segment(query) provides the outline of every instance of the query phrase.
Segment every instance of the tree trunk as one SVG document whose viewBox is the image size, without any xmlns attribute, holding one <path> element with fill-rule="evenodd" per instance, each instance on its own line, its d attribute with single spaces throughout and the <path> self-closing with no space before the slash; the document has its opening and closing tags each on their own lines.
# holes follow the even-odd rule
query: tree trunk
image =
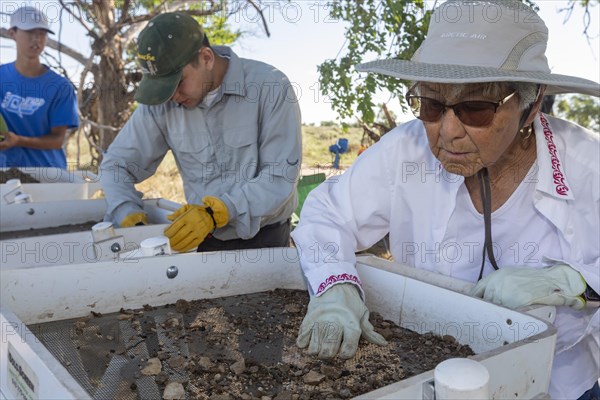
<svg viewBox="0 0 600 400">
<path fill-rule="evenodd" d="M 97 112 L 97 121 L 99 125 L 118 128 L 122 126 L 129 116 L 129 109 L 130 96 L 127 92 L 127 80 L 125 75 L 124 64 L 121 57 L 123 53 L 123 42 L 114 28 L 115 22 L 114 12 L 115 8 L 114 0 L 94 0 L 93 5 L 99 28 L 103 34 L 93 43 L 92 47 L 100 58 L 98 65 L 93 69 L 94 81 L 96 89 L 96 97 L 94 101 L 94 107 Z M 119 132 L 110 129 L 100 129 L 98 133 L 98 144 L 105 151 Z"/>
<path fill-rule="evenodd" d="M 120 49 L 114 50 L 107 47 L 99 62 L 99 68 L 95 69 L 94 77 L 97 90 L 97 97 L 95 101 L 97 109 L 98 124 L 113 127 L 121 127 L 127 119 L 129 115 L 129 96 L 127 95 L 125 74 L 123 68 L 123 63 L 119 56 L 121 51 Z M 117 131 L 106 129 L 101 129 L 99 145 L 105 151 L 117 135 Z"/>
</svg>

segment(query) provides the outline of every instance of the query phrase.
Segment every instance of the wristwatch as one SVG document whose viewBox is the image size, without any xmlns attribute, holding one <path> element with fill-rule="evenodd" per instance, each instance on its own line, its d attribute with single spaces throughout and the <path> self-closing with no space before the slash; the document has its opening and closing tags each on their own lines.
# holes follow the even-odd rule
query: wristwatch
<svg viewBox="0 0 600 400">
<path fill-rule="evenodd" d="M 600 307 L 600 296 L 591 286 L 587 285 L 585 290 L 582 294 L 581 296 L 585 299 L 587 307 Z"/>
</svg>

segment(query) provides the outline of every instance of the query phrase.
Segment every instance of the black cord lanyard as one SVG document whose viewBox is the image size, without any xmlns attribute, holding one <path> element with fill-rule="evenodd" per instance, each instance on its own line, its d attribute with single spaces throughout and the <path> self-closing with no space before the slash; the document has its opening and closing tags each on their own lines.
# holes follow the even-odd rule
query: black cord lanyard
<svg viewBox="0 0 600 400">
<path fill-rule="evenodd" d="M 491 191 L 489 175 L 487 168 L 484 168 L 478 172 L 478 180 L 483 208 L 485 232 L 485 240 L 483 249 L 481 269 L 479 274 L 478 281 L 482 279 L 486 256 L 486 252 L 492 265 L 495 270 L 499 270 L 493 251 L 491 224 Z"/>
</svg>

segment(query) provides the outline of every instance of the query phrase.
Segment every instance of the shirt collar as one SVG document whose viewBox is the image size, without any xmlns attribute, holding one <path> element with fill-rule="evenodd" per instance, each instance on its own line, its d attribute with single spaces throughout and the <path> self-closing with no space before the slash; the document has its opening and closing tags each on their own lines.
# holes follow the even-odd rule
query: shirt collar
<svg viewBox="0 0 600 400">
<path fill-rule="evenodd" d="M 213 50 L 218 54 L 223 57 L 229 58 L 229 64 L 221 85 L 223 94 L 230 94 L 234 95 L 245 96 L 246 92 L 245 87 L 245 80 L 242 60 L 240 59 L 230 47 L 224 46 L 212 46 Z"/>
<path fill-rule="evenodd" d="M 544 192 L 556 198 L 573 200 L 574 196 L 566 176 L 561 156 L 559 153 L 559 146 L 562 150 L 564 146 L 561 138 L 554 135 L 550 122 L 545 114 L 539 113 L 537 118 L 534 121 L 534 131 L 536 136 L 537 168 L 537 179 L 536 190 Z M 436 175 L 438 178 L 443 174 L 454 175 L 444 169 L 438 160 L 436 163 L 437 167 Z M 459 178 L 455 181 L 461 184 L 463 180 Z"/>
<path fill-rule="evenodd" d="M 537 118 L 534 121 L 534 130 L 536 137 L 537 162 L 538 168 L 536 189 L 556 198 L 573 200 L 574 196 L 567 179 L 564 166 L 559 149 L 564 149 L 563 139 L 555 135 L 549 120 L 546 115 L 539 113 Z"/>
</svg>

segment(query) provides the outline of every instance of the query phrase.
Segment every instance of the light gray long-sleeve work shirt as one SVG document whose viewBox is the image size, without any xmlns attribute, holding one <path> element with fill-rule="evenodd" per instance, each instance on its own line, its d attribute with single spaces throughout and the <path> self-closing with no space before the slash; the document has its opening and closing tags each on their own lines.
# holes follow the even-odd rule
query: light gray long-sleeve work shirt
<svg viewBox="0 0 600 400">
<path fill-rule="evenodd" d="M 209 107 L 202 103 L 193 109 L 186 109 L 171 101 L 155 106 L 140 105 L 120 132 L 105 154 L 100 169 L 101 181 L 108 204 L 105 220 L 117 224 L 128 214 L 142 211 L 141 193 L 136 191 L 134 185 L 153 175 L 167 152 L 172 150 L 182 178 L 187 203 L 201 204 L 204 196 L 217 196 L 227 205 L 230 218 L 228 225 L 216 231 L 214 236 L 222 240 L 237 238 L 248 239 L 253 237 L 261 227 L 288 219 L 297 205 L 296 186 L 301 164 L 301 122 L 298 101 L 292 86 L 284 74 L 270 65 L 257 61 L 239 58 L 230 48 L 217 46 L 213 49 L 218 53 L 229 58 L 228 68 L 214 102 Z"/>
</svg>

